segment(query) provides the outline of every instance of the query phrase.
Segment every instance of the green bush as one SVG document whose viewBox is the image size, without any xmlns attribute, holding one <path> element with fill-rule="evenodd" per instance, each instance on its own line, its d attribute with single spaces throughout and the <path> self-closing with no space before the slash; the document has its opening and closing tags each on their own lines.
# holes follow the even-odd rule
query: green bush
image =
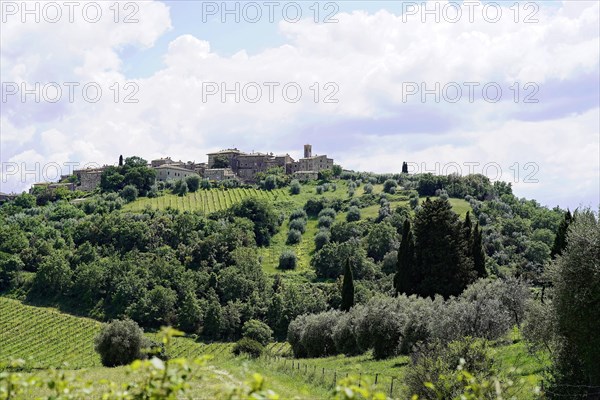
<svg viewBox="0 0 600 400">
<path fill-rule="evenodd" d="M 95 339 L 95 349 L 100 355 L 102 364 L 107 367 L 111 367 L 129 364 L 134 360 L 143 358 L 142 348 L 146 343 L 143 336 L 143 331 L 133 320 L 114 320 L 111 323 L 104 325 L 101 331 Z"/>
<path fill-rule="evenodd" d="M 339 311 L 333 310 L 317 314 L 303 315 L 291 322 L 288 330 L 288 340 L 296 357 L 321 357 L 336 354 L 336 349 L 333 337 L 333 330 L 337 321 L 341 314 Z"/>
<path fill-rule="evenodd" d="M 261 356 L 264 350 L 264 346 L 255 340 L 247 338 L 243 338 L 237 342 L 234 346 L 232 350 L 233 354 L 238 356 L 244 354 L 245 354 L 253 358 L 257 358 Z"/>
<path fill-rule="evenodd" d="M 236 216 L 248 219 L 253 222 L 255 238 L 257 246 L 269 246 L 271 238 L 277 231 L 280 223 L 277 212 L 271 204 L 265 200 L 251 197 L 245 199 L 231 208 L 232 213 Z"/>
<path fill-rule="evenodd" d="M 300 242 L 302 237 L 302 233 L 299 231 L 295 229 L 290 229 L 288 233 L 286 244 L 291 245 L 296 244 Z"/>
<path fill-rule="evenodd" d="M 125 201 L 130 202 L 134 201 L 137 199 L 138 195 L 138 189 L 133 185 L 127 185 L 121 190 L 119 194 Z"/>
<path fill-rule="evenodd" d="M 361 216 L 360 211 L 357 206 L 354 206 L 350 207 L 347 213 L 346 218 L 347 222 L 351 222 L 360 220 Z"/>
<path fill-rule="evenodd" d="M 248 321 L 243 325 L 242 330 L 243 337 L 254 340 L 264 346 L 266 346 L 272 339 L 273 331 L 269 326 L 262 322 L 258 320 L 253 319 Z"/>
<path fill-rule="evenodd" d="M 289 219 L 291 221 L 297 219 L 307 219 L 307 212 L 302 209 L 297 209 L 291 212 Z"/>
<path fill-rule="evenodd" d="M 384 182 L 384 186 L 383 189 L 385 193 L 389 193 L 391 194 L 395 193 L 397 186 L 398 185 L 396 180 L 392 179 L 389 179 Z"/>
<path fill-rule="evenodd" d="M 315 241 L 315 250 L 318 251 L 323 248 L 326 244 L 330 242 L 330 236 L 329 232 L 323 230 L 319 232 L 315 235 L 314 243 Z"/>
<path fill-rule="evenodd" d="M 186 177 L 185 181 L 186 181 L 189 191 L 190 192 L 196 192 L 199 188 L 201 179 L 199 175 L 191 175 L 187 177 Z"/>
<path fill-rule="evenodd" d="M 185 196 L 188 192 L 189 190 L 188 185 L 185 180 L 181 179 L 180 179 L 175 182 L 172 190 L 174 194 L 176 194 L 180 196 Z"/>
<path fill-rule="evenodd" d="M 292 180 L 290 184 L 290 194 L 295 195 L 299 194 L 301 190 L 301 186 L 298 180 Z"/>
<path fill-rule="evenodd" d="M 300 233 L 304 233 L 306 230 L 306 220 L 302 219 L 295 219 L 289 222 L 289 229 L 292 230 L 292 229 L 302 232 Z"/>
<path fill-rule="evenodd" d="M 332 208 L 328 207 L 321 210 L 318 215 L 319 218 L 325 216 L 332 218 L 330 219 L 335 219 L 336 215 L 336 211 Z"/>
<path fill-rule="evenodd" d="M 494 372 L 492 359 L 489 355 L 488 344 L 483 340 L 475 340 L 468 337 L 458 341 L 447 344 L 438 343 L 423 348 L 412 356 L 413 362 L 412 367 L 407 369 L 405 381 L 409 393 L 418 395 L 418 399 L 448 399 L 461 398 L 464 388 L 464 383 L 454 377 L 459 366 L 461 370 L 465 370 L 480 377 L 490 378 Z"/>
<path fill-rule="evenodd" d="M 318 220 L 318 227 L 321 228 L 330 228 L 334 221 L 331 217 L 327 216 L 320 216 Z"/>
<path fill-rule="evenodd" d="M 308 215 L 313 216 L 317 216 L 320 211 L 324 208 L 325 208 L 325 200 L 321 198 L 311 198 L 304 204 L 304 209 Z"/>
<path fill-rule="evenodd" d="M 280 269 L 287 270 L 292 270 L 296 268 L 297 266 L 297 258 L 295 252 L 294 252 L 290 250 L 286 250 L 280 255 L 278 268 Z"/>
</svg>

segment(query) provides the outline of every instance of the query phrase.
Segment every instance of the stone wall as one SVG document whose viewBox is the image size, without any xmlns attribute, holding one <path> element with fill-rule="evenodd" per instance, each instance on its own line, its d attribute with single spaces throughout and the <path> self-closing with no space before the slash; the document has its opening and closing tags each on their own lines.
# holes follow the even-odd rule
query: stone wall
<svg viewBox="0 0 600 400">
<path fill-rule="evenodd" d="M 98 169 L 76 170 L 73 173 L 77 176 L 79 183 L 76 190 L 88 191 L 92 191 L 97 188 L 100 184 L 101 180 L 101 176 L 105 168 L 96 168 Z"/>
</svg>

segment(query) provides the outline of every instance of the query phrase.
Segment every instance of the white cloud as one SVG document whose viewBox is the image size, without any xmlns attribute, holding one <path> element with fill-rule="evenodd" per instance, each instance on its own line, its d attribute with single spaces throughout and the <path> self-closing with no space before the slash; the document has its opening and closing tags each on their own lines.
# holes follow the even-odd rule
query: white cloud
<svg viewBox="0 0 600 400">
<path fill-rule="evenodd" d="M 70 150 L 65 156 L 82 161 L 111 162 L 120 154 L 136 154 L 151 158 L 167 155 L 201 161 L 207 151 L 234 145 L 252 150 L 286 151 L 311 139 L 316 149 L 326 149 L 349 167 L 378 171 L 398 169 L 398 157 L 409 160 L 497 161 L 501 163 L 536 161 L 547 180 L 534 187 L 516 187 L 524 193 L 552 198 L 565 187 L 581 189 L 598 177 L 597 159 L 592 152 L 598 149 L 598 101 L 592 89 L 581 84 L 599 71 L 598 2 L 566 2 L 560 7 L 541 7 L 536 24 L 515 24 L 510 14 L 495 25 L 485 21 L 431 24 L 413 20 L 404 23 L 401 16 L 384 10 L 373 13 L 358 11 L 338 15 L 339 23 L 315 25 L 309 18 L 298 23 L 281 22 L 278 29 L 288 42 L 251 55 L 243 50 L 227 58 L 213 51 L 209 42 L 184 31 L 172 41 L 163 57 L 166 66 L 148 78 L 137 80 L 139 104 L 114 103 L 109 96 L 95 105 L 80 101 L 65 106 L 51 118 L 31 106 L 12 103 L 2 115 L 2 146 L 13 141 L 18 129 L 28 132 L 20 143 L 47 155 L 63 154 L 52 141 Z M 2 72 L 10 80 L 49 80 L 56 77 L 98 80 L 105 85 L 124 79 L 119 50 L 127 46 L 149 47 L 170 28 L 169 9 L 159 2 L 140 3 L 140 24 L 89 26 L 8 25 L 2 40 Z M 432 102 L 403 104 L 402 82 L 425 82 L 431 87 L 434 82 L 499 82 L 508 87 L 513 81 L 540 83 L 540 104 L 515 104 L 506 88 L 501 103 L 491 104 L 485 102 L 449 104 Z M 228 89 L 256 81 L 264 94 L 259 103 L 235 102 L 230 94 L 222 104 L 219 93 L 202 102 L 207 82 L 225 83 Z M 37 145 L 31 130 L 43 114 L 45 125 L 61 133 Z M 287 82 L 297 82 L 303 90 L 302 99 L 294 105 L 283 100 L 281 87 Z M 326 82 L 336 82 L 338 103 L 323 103 Z M 273 103 L 268 101 L 268 89 L 263 82 L 278 82 Z M 315 82 L 319 82 L 319 103 L 313 101 Z M 8 126 L 8 140 L 4 135 L 4 126 Z M 19 113 L 26 117 L 11 121 Z M 2 154 L 23 152 L 17 149 Z"/>
</svg>

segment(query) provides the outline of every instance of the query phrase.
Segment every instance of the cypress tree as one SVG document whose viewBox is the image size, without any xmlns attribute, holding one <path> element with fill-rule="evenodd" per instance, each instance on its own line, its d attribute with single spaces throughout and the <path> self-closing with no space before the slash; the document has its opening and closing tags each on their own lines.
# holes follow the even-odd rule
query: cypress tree
<svg viewBox="0 0 600 400">
<path fill-rule="evenodd" d="M 408 173 L 408 166 L 406 162 L 403 162 L 402 167 L 402 173 Z"/>
<path fill-rule="evenodd" d="M 473 239 L 472 224 L 470 217 L 470 213 L 468 210 L 463 225 L 463 232 L 465 243 L 466 248 L 465 249 L 467 256 L 471 256 L 472 254 Z"/>
<path fill-rule="evenodd" d="M 482 243 L 482 233 L 477 222 L 473 234 L 471 253 L 473 258 L 473 265 L 478 277 L 482 278 L 487 276 L 487 272 L 485 268 L 485 254 Z"/>
<path fill-rule="evenodd" d="M 423 296 L 432 296 L 440 294 L 446 297 L 459 295 L 465 288 L 477 278 L 473 265 L 473 259 L 467 255 L 467 245 L 464 240 L 463 225 L 447 199 L 439 198 L 433 201 L 428 199 L 422 204 L 422 208 L 416 212 L 414 220 L 415 248 L 415 278 L 416 294 Z"/>
<path fill-rule="evenodd" d="M 342 295 L 341 310 L 346 312 L 350 310 L 354 305 L 354 290 L 353 277 L 351 268 L 350 263 L 350 259 L 348 259 L 346 264 L 345 269 L 343 280 L 342 291 Z"/>
<path fill-rule="evenodd" d="M 573 221 L 573 217 L 568 209 L 564 216 L 563 220 L 559 226 L 551 251 L 551 257 L 553 260 L 556 256 L 561 255 L 567 244 L 567 234 L 569 226 Z"/>
<path fill-rule="evenodd" d="M 410 294 L 414 293 L 415 288 L 414 275 L 414 242 L 410 222 L 407 218 L 403 225 L 402 237 L 397 258 L 397 271 L 395 275 L 393 284 L 397 294 L 405 293 Z"/>
<path fill-rule="evenodd" d="M 124 156 L 120 155 L 119 160 L 119 165 L 120 167 L 123 166 L 123 157 Z"/>
</svg>

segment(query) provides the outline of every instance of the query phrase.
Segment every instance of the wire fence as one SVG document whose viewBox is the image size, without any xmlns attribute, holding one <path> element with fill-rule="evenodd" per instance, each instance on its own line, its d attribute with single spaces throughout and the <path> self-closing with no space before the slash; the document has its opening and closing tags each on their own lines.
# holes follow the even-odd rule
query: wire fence
<svg viewBox="0 0 600 400">
<path fill-rule="evenodd" d="M 376 389 L 385 393 L 390 397 L 395 398 L 399 398 L 402 394 L 402 387 L 400 383 L 399 376 L 370 371 L 367 373 L 359 371 L 354 371 L 350 372 L 346 370 L 334 368 L 326 368 L 313 363 L 268 353 L 262 357 L 269 365 L 278 370 L 294 376 L 299 376 L 312 385 L 319 385 L 328 388 L 333 388 L 343 379 L 347 378 L 351 375 L 358 378 L 359 387 L 363 384 L 371 385 Z"/>
<path fill-rule="evenodd" d="M 367 372 L 355 371 L 351 372 L 342 368 L 327 368 L 308 360 L 296 359 L 291 356 L 291 346 L 286 342 L 272 343 L 267 346 L 261 360 L 272 369 L 300 378 L 312 385 L 318 385 L 330 389 L 335 387 L 343 379 L 351 375 L 358 378 L 358 385 L 367 384 L 393 398 L 401 398 L 405 395 L 403 385 L 400 376 L 371 371 Z M 539 399 L 556 398 L 573 399 L 600 400 L 600 386 L 556 384 L 549 387 L 543 378 L 540 382 Z M 213 343 L 205 346 L 202 352 L 216 358 L 225 358 L 234 357 L 231 351 L 233 345 L 229 343 Z M 557 389 L 565 389 L 565 393 L 557 393 Z M 581 389 L 585 390 L 585 394 L 581 394 Z"/>
</svg>

